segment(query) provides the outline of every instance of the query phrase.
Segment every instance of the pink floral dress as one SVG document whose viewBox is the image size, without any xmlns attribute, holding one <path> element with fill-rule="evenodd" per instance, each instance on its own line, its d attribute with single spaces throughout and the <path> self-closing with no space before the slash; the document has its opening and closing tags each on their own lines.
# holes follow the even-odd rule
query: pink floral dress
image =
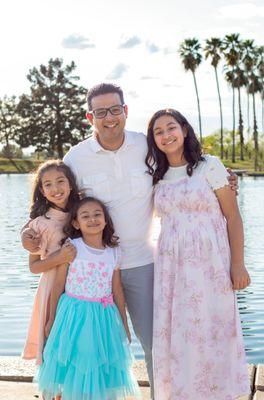
<svg viewBox="0 0 264 400">
<path fill-rule="evenodd" d="M 226 170 L 217 158 L 206 155 L 206 161 L 200 162 L 191 177 L 187 176 L 186 167 L 170 168 L 164 178 L 155 188 L 155 205 L 161 220 L 161 230 L 158 243 L 155 266 L 154 301 L 154 331 L 153 346 L 155 397 L 159 400 L 232 400 L 249 392 L 248 376 L 239 315 L 236 302 L 236 296 L 232 288 L 230 276 L 230 252 L 226 221 L 222 213 L 214 191 L 228 184 Z"/>
</svg>

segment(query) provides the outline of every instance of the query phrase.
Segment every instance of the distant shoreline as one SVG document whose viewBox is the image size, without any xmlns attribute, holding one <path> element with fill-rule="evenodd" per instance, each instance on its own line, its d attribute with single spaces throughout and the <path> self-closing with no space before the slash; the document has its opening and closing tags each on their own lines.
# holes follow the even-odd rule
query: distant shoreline
<svg viewBox="0 0 264 400">
<path fill-rule="evenodd" d="M 26 174 L 33 173 L 41 163 L 45 161 L 45 160 L 18 159 L 12 159 L 0 158 L 0 174 Z M 239 176 L 244 175 L 242 176 L 264 177 L 264 171 L 254 171 L 249 162 L 242 162 L 238 161 L 237 163 L 233 164 L 228 160 L 223 160 L 224 164 L 234 170 Z"/>
</svg>

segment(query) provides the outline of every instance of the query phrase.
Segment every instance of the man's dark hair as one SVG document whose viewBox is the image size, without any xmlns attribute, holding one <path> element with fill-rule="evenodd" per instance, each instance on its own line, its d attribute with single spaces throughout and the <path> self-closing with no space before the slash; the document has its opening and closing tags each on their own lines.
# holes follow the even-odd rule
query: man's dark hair
<svg viewBox="0 0 264 400">
<path fill-rule="evenodd" d="M 100 83 L 100 84 L 93 86 L 90 90 L 89 88 L 87 96 L 88 110 L 91 111 L 92 107 L 91 103 L 93 98 L 100 95 L 112 93 L 116 93 L 119 95 L 121 102 L 122 106 L 124 103 L 124 97 L 122 89 L 118 86 L 114 84 L 108 83 Z"/>
</svg>

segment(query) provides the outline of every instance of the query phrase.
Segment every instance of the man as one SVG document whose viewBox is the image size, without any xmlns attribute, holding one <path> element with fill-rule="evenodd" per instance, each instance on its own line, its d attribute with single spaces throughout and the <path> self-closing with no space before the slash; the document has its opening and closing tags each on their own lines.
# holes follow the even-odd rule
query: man
<svg viewBox="0 0 264 400">
<path fill-rule="evenodd" d="M 88 110 L 87 117 L 93 126 L 94 133 L 92 137 L 83 141 L 71 148 L 64 158 L 64 162 L 71 168 L 76 177 L 80 190 L 86 194 L 97 197 L 107 205 L 114 223 L 116 233 L 120 238 L 120 244 L 122 251 L 121 275 L 128 311 L 130 315 L 134 330 L 143 348 L 153 397 L 152 346 L 153 294 L 153 254 L 151 242 L 151 227 L 153 218 L 152 191 L 152 177 L 146 173 L 145 159 L 147 152 L 146 136 L 142 133 L 133 132 L 125 130 L 126 119 L 128 114 L 128 109 L 124 102 L 123 92 L 120 87 L 112 84 L 102 83 L 90 89 L 88 93 Z M 24 245 L 29 251 L 30 233 L 23 238 Z"/>
<path fill-rule="evenodd" d="M 146 136 L 140 133 L 124 131 L 128 110 L 125 104 L 122 90 L 115 85 L 102 83 L 92 88 L 88 93 L 88 112 L 87 117 L 93 126 L 94 136 L 73 147 L 64 157 L 64 161 L 73 171 L 77 179 L 78 186 L 85 194 L 97 197 L 107 205 L 114 223 L 116 233 L 120 238 L 120 245 L 122 250 L 121 275 L 128 311 L 130 315 L 134 330 L 143 348 L 150 381 L 153 388 L 152 365 L 152 335 L 153 301 L 153 254 L 151 242 L 152 204 L 152 177 L 146 173 L 145 159 L 147 152 Z"/>
</svg>

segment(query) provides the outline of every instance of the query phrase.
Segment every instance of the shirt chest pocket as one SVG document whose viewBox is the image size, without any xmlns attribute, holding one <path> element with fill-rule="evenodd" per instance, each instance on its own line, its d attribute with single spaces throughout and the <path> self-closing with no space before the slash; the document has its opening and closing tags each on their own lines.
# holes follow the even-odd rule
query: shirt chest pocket
<svg viewBox="0 0 264 400">
<path fill-rule="evenodd" d="M 84 192 L 86 196 L 90 196 L 95 197 L 104 202 L 105 203 L 110 202 L 112 199 L 110 185 L 109 180 L 107 176 L 107 174 L 101 173 L 99 174 L 93 175 L 83 179 L 82 190 Z"/>
<path fill-rule="evenodd" d="M 133 195 L 137 197 L 142 197 L 149 193 L 151 189 L 152 185 L 152 178 L 147 174 L 145 170 L 132 170 L 130 173 L 130 180 L 132 195 Z"/>
</svg>

